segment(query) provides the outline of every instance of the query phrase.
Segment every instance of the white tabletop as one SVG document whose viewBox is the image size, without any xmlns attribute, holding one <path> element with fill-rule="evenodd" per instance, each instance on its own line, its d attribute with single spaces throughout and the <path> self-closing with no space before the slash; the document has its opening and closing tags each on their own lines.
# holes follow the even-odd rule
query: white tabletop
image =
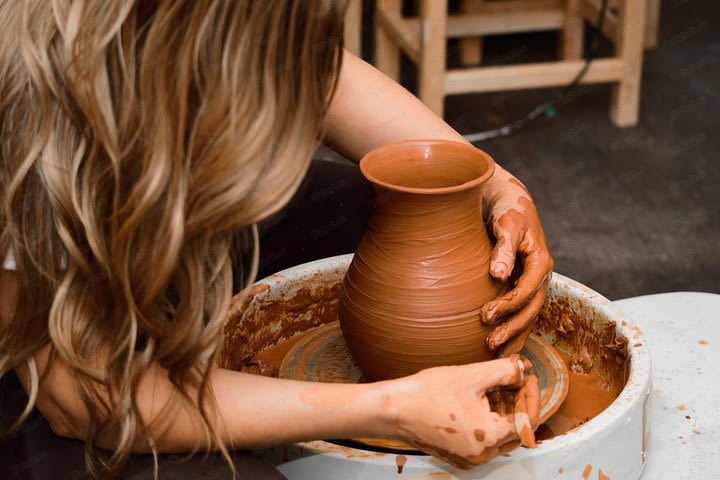
<svg viewBox="0 0 720 480">
<path fill-rule="evenodd" d="M 641 330 L 650 349 L 653 373 L 651 400 L 651 432 L 646 464 L 641 480 L 720 479 L 720 295 L 690 292 L 678 292 L 631 298 L 615 302 Z"/>
</svg>

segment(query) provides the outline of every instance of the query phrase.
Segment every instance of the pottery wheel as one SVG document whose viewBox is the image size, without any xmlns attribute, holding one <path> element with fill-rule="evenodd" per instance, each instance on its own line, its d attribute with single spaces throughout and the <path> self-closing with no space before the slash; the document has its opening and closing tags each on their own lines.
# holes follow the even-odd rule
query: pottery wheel
<svg viewBox="0 0 720 480">
<path fill-rule="evenodd" d="M 285 356 L 279 368 L 278 377 L 283 378 L 316 382 L 341 383 L 364 383 L 361 371 L 355 364 L 348 350 L 338 320 L 317 327 L 310 333 L 291 348 Z M 567 395 L 569 384 L 569 373 L 565 363 L 554 347 L 534 334 L 530 334 L 521 354 L 531 361 L 540 386 L 540 424 L 544 423 L 560 406 Z M 350 440 L 373 446 L 397 450 L 412 451 L 417 449 L 400 440 L 363 438 Z"/>
</svg>

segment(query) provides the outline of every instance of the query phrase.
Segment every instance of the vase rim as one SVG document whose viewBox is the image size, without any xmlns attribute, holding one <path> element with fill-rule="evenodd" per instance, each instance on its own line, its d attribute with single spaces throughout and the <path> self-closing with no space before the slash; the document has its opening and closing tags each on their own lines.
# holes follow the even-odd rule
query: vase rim
<svg viewBox="0 0 720 480">
<path fill-rule="evenodd" d="M 362 174 L 367 180 L 376 185 L 392 191 L 422 194 L 443 194 L 459 192 L 479 186 L 490 178 L 495 170 L 495 163 L 493 158 L 486 152 L 472 145 L 456 141 L 433 139 L 419 139 L 417 140 L 408 140 L 386 144 L 376 148 L 369 152 L 360 160 L 359 165 Z M 474 158 L 483 163 L 484 171 L 473 178 L 454 185 L 438 187 L 420 187 L 400 185 L 382 180 L 371 171 L 379 160 L 399 151 L 415 149 L 415 150 L 432 148 L 434 146 L 452 147 L 457 152 L 465 153 L 467 159 Z"/>
</svg>

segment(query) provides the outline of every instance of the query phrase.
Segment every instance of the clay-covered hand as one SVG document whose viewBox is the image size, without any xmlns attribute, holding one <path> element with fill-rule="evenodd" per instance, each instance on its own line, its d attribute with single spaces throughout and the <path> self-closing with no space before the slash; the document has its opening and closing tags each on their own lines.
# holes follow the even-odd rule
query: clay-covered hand
<svg viewBox="0 0 720 480">
<path fill-rule="evenodd" d="M 516 268 L 521 274 L 510 290 L 496 299 L 485 304 L 481 311 L 481 319 L 485 325 L 494 325 L 501 322 L 487 338 L 488 347 L 494 351 L 499 351 L 501 358 L 521 350 L 544 301 L 553 266 L 553 260 L 550 254 L 537 210 L 528 191 L 522 183 L 501 167 L 496 166 L 495 173 L 486 186 L 484 197 L 484 214 L 490 231 L 496 239 L 496 244 L 492 253 L 490 267 L 490 274 L 500 280 L 507 280 Z M 521 259 L 523 265 L 516 265 L 516 259 Z"/>
<path fill-rule="evenodd" d="M 537 381 L 526 382 L 523 363 L 516 354 L 508 358 L 462 366 L 438 367 L 424 370 L 414 375 L 387 382 L 389 391 L 387 406 L 395 412 L 400 435 L 419 449 L 460 468 L 467 469 L 485 463 L 497 455 L 500 446 L 518 437 L 513 415 L 492 412 L 487 393 L 501 386 L 519 389 L 518 400 L 524 402 L 524 408 L 533 427 L 537 426 L 539 411 L 539 390 Z"/>
</svg>

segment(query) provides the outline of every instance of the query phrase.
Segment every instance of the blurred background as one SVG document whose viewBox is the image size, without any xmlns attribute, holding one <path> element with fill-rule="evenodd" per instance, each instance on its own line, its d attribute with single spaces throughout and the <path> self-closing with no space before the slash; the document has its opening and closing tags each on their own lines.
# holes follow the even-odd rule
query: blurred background
<svg viewBox="0 0 720 480">
<path fill-rule="evenodd" d="M 593 288 L 612 300 L 654 293 L 687 290 L 720 293 L 720 134 L 718 130 L 720 105 L 720 4 L 711 0 L 351 0 L 345 38 L 347 48 L 378 66 L 420 97 L 461 133 L 482 139 L 476 143 L 527 185 L 538 207 L 555 262 L 555 270 Z M 363 235 L 371 209 L 371 191 L 355 164 L 321 147 L 301 188 L 287 207 L 261 225 L 261 277 L 307 261 L 354 251 Z M 0 478 L 85 478 L 82 443 L 57 438 L 36 410 L 20 429 L 0 444 Z M 161 478 L 225 478 L 225 461 L 216 454 L 203 461 L 177 463 L 182 456 L 165 455 L 160 458 Z M 0 381 L 0 425 L 8 426 L 25 404 L 25 395 L 15 377 L 9 374 Z M 236 451 L 232 457 L 240 472 L 251 478 L 281 478 L 264 460 Z M 124 478 L 151 478 L 154 463 L 150 456 L 133 456 Z M 500 136 L 496 129 L 510 125 L 508 135 Z M 602 35 L 596 35 L 602 9 Z M 579 84 L 569 90 L 561 88 L 572 83 Z M 419 17 L 428 21 L 421 30 Z"/>
<path fill-rule="evenodd" d="M 346 46 L 359 52 L 371 64 L 390 56 L 390 71 L 406 87 L 441 111 L 448 123 L 464 135 L 487 132 L 523 119 L 538 106 L 550 101 L 537 118 L 508 135 L 475 143 L 526 184 L 537 204 L 555 262 L 555 270 L 585 284 L 612 299 L 671 291 L 720 291 L 720 143 L 719 121 L 720 97 L 720 6 L 713 0 L 609 0 L 605 13 L 602 36 L 597 35 L 596 25 L 603 0 L 489 0 L 449 1 L 444 18 L 437 5 L 446 0 L 406 1 L 357 1 L 346 31 Z M 361 238 L 371 208 L 370 191 L 355 165 L 325 149 L 320 150 L 303 186 L 288 207 L 262 225 L 262 256 L 260 277 L 305 261 L 354 251 Z M 442 32 L 446 61 L 425 70 L 406 53 L 395 53 L 397 42 L 415 42 L 415 58 L 422 47 L 411 20 L 424 12 L 433 28 Z M 422 84 L 445 75 L 460 79 L 461 89 L 498 90 L 451 94 L 423 91 Z M 639 77 L 595 83 L 617 75 L 617 63 L 641 71 Z M 582 82 L 563 95 L 561 85 L 570 84 L 589 56 L 594 56 Z M 461 38 L 444 38 L 473 28 L 504 32 Z M 382 9 L 387 13 L 380 22 L 396 26 L 377 32 L 376 19 Z M 480 8 L 467 21 L 459 24 L 456 17 L 471 8 Z M 539 88 L 517 88 L 553 82 L 559 86 Z M 438 59 L 438 44 L 427 45 Z M 399 58 L 394 73 L 392 57 Z"/>
</svg>

